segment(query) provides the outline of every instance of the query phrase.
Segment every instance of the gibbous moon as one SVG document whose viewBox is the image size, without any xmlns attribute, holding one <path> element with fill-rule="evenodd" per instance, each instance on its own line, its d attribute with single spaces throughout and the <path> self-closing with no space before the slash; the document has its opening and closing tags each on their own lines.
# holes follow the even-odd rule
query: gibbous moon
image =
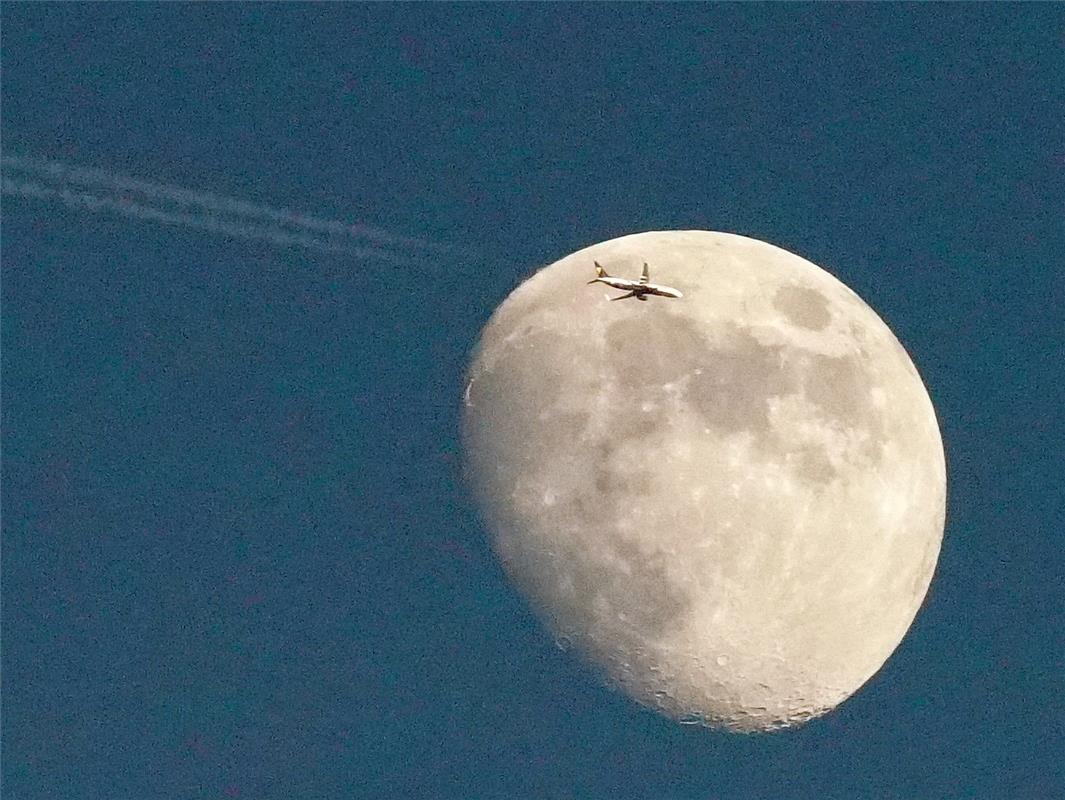
<svg viewBox="0 0 1065 800">
<path fill-rule="evenodd" d="M 588 247 L 542 269 L 511 294 L 489 320 L 470 368 L 463 409 L 467 473 L 505 570 L 560 642 L 567 642 L 601 670 L 605 680 L 641 703 L 675 719 L 743 732 L 791 726 L 830 711 L 876 673 L 904 637 L 928 589 L 940 550 L 945 516 L 945 462 L 934 409 L 913 362 L 887 326 L 854 292 L 816 265 L 773 245 L 737 235 L 699 230 L 632 234 Z M 635 279 L 648 261 L 651 281 L 679 289 L 683 298 L 611 301 L 620 291 L 593 283 L 595 260 L 618 277 Z"/>
</svg>

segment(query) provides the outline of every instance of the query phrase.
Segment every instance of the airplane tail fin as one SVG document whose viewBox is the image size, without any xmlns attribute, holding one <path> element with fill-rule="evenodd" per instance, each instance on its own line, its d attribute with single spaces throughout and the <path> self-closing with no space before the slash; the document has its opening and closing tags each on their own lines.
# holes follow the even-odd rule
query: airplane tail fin
<svg viewBox="0 0 1065 800">
<path fill-rule="evenodd" d="M 590 284 L 594 283 L 605 277 L 610 277 L 603 267 L 597 262 L 594 262 L 596 273 L 596 278 L 588 282 Z"/>
</svg>

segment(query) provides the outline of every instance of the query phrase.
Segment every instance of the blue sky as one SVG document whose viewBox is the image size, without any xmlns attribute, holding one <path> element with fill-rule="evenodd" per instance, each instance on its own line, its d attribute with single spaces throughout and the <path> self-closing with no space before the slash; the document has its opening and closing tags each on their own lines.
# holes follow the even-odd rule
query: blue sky
<svg viewBox="0 0 1065 800">
<path fill-rule="evenodd" d="M 602 5 L 5 4 L 2 15 L 3 154 L 46 159 L 265 204 L 454 247 L 408 265 L 218 234 L 13 194 L 3 195 L 3 785 L 5 798 L 59 798 L 961 798 L 1062 797 L 1063 503 L 1063 136 L 1065 13 L 1059 4 L 828 4 Z M 891 325 L 924 376 L 941 422 L 949 468 L 948 525 L 936 579 L 912 630 L 881 673 L 833 714 L 795 731 L 746 738 L 675 724 L 633 706 L 552 642 L 501 574 L 459 477 L 457 427 L 463 370 L 480 328 L 508 292 L 538 267 L 586 245 L 633 231 L 698 227 L 755 236 L 805 256 L 849 284 Z"/>
</svg>

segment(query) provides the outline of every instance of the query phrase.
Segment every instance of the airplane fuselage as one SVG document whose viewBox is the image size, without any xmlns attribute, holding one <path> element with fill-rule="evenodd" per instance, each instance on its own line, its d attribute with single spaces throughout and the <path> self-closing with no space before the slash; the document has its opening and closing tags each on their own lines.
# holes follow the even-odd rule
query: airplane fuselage
<svg viewBox="0 0 1065 800">
<path fill-rule="evenodd" d="M 638 300 L 646 301 L 648 295 L 654 295 L 675 298 L 679 298 L 683 296 L 679 291 L 670 287 L 649 283 L 641 283 L 637 281 L 612 277 L 603 277 L 591 281 L 605 284 L 616 289 L 632 293 Z"/>
<path fill-rule="evenodd" d="M 596 281 L 607 285 L 619 290 L 628 291 L 639 291 L 640 289 L 647 288 L 650 284 L 641 285 L 638 281 L 612 277 L 598 278 Z"/>
<path fill-rule="evenodd" d="M 648 263 L 644 263 L 642 275 L 640 279 L 636 281 L 612 276 L 608 274 L 604 268 L 598 262 L 594 262 L 596 277 L 588 284 L 601 283 L 628 293 L 611 299 L 616 300 L 622 300 L 631 296 L 641 301 L 646 301 L 648 295 L 653 295 L 674 298 L 679 298 L 683 296 L 681 292 L 671 287 L 649 283 Z"/>
</svg>

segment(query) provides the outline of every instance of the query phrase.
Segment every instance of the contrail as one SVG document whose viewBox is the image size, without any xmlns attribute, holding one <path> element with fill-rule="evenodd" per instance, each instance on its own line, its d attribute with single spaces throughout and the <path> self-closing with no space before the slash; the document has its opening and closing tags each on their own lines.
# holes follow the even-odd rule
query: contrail
<svg viewBox="0 0 1065 800">
<path fill-rule="evenodd" d="M 453 252 L 454 248 L 434 242 L 394 234 L 368 226 L 321 219 L 232 198 L 139 180 L 96 169 L 82 168 L 25 157 L 4 155 L 2 159 L 2 194 L 46 200 L 57 200 L 70 207 L 101 213 L 109 213 L 275 244 L 345 254 L 401 264 L 423 263 L 434 253 Z"/>
<path fill-rule="evenodd" d="M 124 216 L 214 232 L 239 238 L 263 241 L 282 246 L 294 246 L 321 251 L 375 259 L 405 265 L 420 263 L 418 259 L 399 256 L 386 250 L 355 246 L 312 236 L 254 224 L 246 220 L 164 210 L 134 202 L 125 198 L 108 197 L 68 188 L 49 187 L 35 181 L 21 181 L 4 176 L 2 180 L 2 194 L 42 199 L 57 199 L 70 207 L 99 212 L 109 212 Z"/>
</svg>

